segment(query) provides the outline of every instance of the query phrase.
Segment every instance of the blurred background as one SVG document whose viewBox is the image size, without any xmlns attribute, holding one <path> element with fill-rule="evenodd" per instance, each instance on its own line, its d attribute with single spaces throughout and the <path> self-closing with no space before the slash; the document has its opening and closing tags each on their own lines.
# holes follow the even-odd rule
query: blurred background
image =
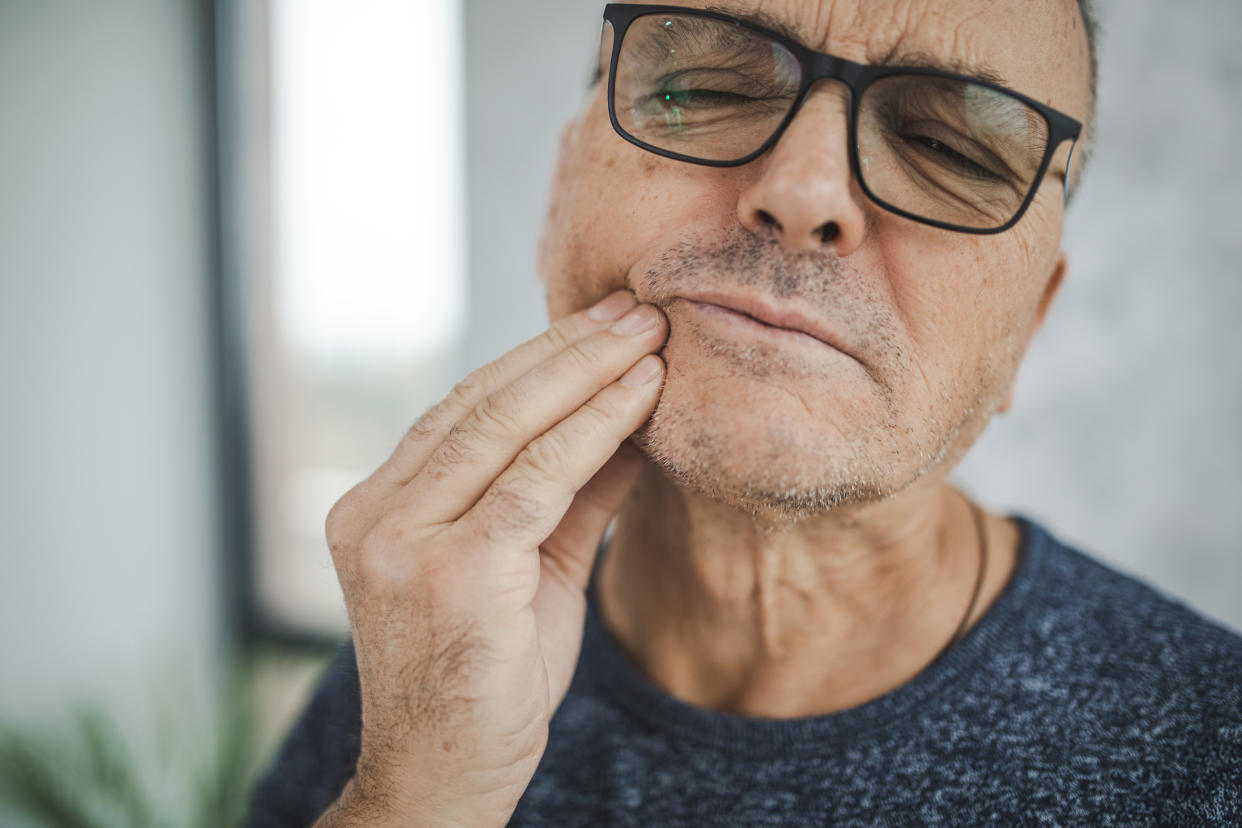
<svg viewBox="0 0 1242 828">
<path fill-rule="evenodd" d="M 0 561 L 0 724 L 0 824 L 139 824 L 167 811 L 173 824 L 225 824 L 348 628 L 321 526 L 331 503 L 385 458 L 405 429 L 459 377 L 545 326 L 534 254 L 560 127 L 583 101 L 598 40 L 602 3 L 541 0 L 0 0 Z M 1066 225 L 1071 274 L 1021 374 L 1014 411 L 995 423 L 958 473 L 962 485 L 992 507 L 1040 519 L 1062 537 L 1235 629 L 1242 629 L 1242 440 L 1242 327 L 1234 321 L 1242 302 L 1242 5 L 1233 0 L 1101 0 L 1101 110 L 1096 155 Z M 90 823 L 45 816 L 66 796 L 92 815 Z M 192 798 L 204 822 L 184 818 Z"/>
</svg>

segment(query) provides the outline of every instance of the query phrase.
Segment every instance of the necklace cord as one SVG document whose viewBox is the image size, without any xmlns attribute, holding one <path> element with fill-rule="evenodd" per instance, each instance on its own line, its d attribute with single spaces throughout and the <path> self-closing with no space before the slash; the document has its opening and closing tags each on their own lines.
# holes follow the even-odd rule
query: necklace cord
<svg viewBox="0 0 1242 828">
<path fill-rule="evenodd" d="M 989 553 L 984 517 L 982 511 L 976 503 L 967 499 L 972 512 L 978 540 L 979 556 L 979 565 L 971 597 L 964 614 L 952 636 L 936 655 L 932 663 L 937 661 L 955 644 L 964 636 L 970 618 L 973 613 L 979 597 L 986 570 L 986 564 Z"/>
</svg>

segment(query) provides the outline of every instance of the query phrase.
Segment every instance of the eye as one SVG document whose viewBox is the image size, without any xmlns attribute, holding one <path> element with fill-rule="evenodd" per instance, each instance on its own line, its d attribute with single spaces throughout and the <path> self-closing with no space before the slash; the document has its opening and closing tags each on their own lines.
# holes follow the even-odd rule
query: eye
<svg viewBox="0 0 1242 828">
<path fill-rule="evenodd" d="M 980 180 L 1000 182 L 1005 181 L 1004 177 L 981 165 L 966 155 L 958 151 L 945 142 L 927 135 L 916 135 L 902 134 L 902 139 L 916 148 L 919 152 L 942 166 Z"/>
<path fill-rule="evenodd" d="M 749 96 L 727 91 L 703 88 L 679 90 L 663 90 L 656 95 L 660 101 L 667 104 L 688 108 L 719 106 L 732 106 L 743 105 L 758 100 Z"/>
</svg>

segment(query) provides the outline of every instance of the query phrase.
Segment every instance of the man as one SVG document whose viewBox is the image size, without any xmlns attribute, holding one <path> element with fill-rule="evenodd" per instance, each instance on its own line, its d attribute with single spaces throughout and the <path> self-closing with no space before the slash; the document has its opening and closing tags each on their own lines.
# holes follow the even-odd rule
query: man
<svg viewBox="0 0 1242 828">
<path fill-rule="evenodd" d="M 385 825 L 1129 824 L 1237 824 L 1242 818 L 1242 639 L 1067 548 L 1031 522 L 987 514 L 946 483 L 952 468 L 1009 398 L 1016 371 L 1067 270 L 1059 245 L 1066 194 L 1080 175 L 1094 98 L 1090 27 L 1074 0 L 748 0 L 713 6 L 608 6 L 599 84 L 565 136 L 541 257 L 552 329 L 470 376 L 413 427 L 387 462 L 334 506 L 326 530 L 350 614 L 354 645 L 342 652 L 254 798 L 253 825 Z"/>
</svg>

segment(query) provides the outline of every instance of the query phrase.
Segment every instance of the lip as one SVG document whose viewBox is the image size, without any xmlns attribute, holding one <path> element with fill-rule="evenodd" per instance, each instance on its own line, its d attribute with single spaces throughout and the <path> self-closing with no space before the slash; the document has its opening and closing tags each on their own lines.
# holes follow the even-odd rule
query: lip
<svg viewBox="0 0 1242 828">
<path fill-rule="evenodd" d="M 841 336 L 795 305 L 777 303 L 760 296 L 748 296 L 707 292 L 701 293 L 680 294 L 678 298 L 700 304 L 713 305 L 744 315 L 768 327 L 801 333 L 810 336 L 825 345 L 857 360 L 856 356 L 847 349 Z"/>
</svg>

